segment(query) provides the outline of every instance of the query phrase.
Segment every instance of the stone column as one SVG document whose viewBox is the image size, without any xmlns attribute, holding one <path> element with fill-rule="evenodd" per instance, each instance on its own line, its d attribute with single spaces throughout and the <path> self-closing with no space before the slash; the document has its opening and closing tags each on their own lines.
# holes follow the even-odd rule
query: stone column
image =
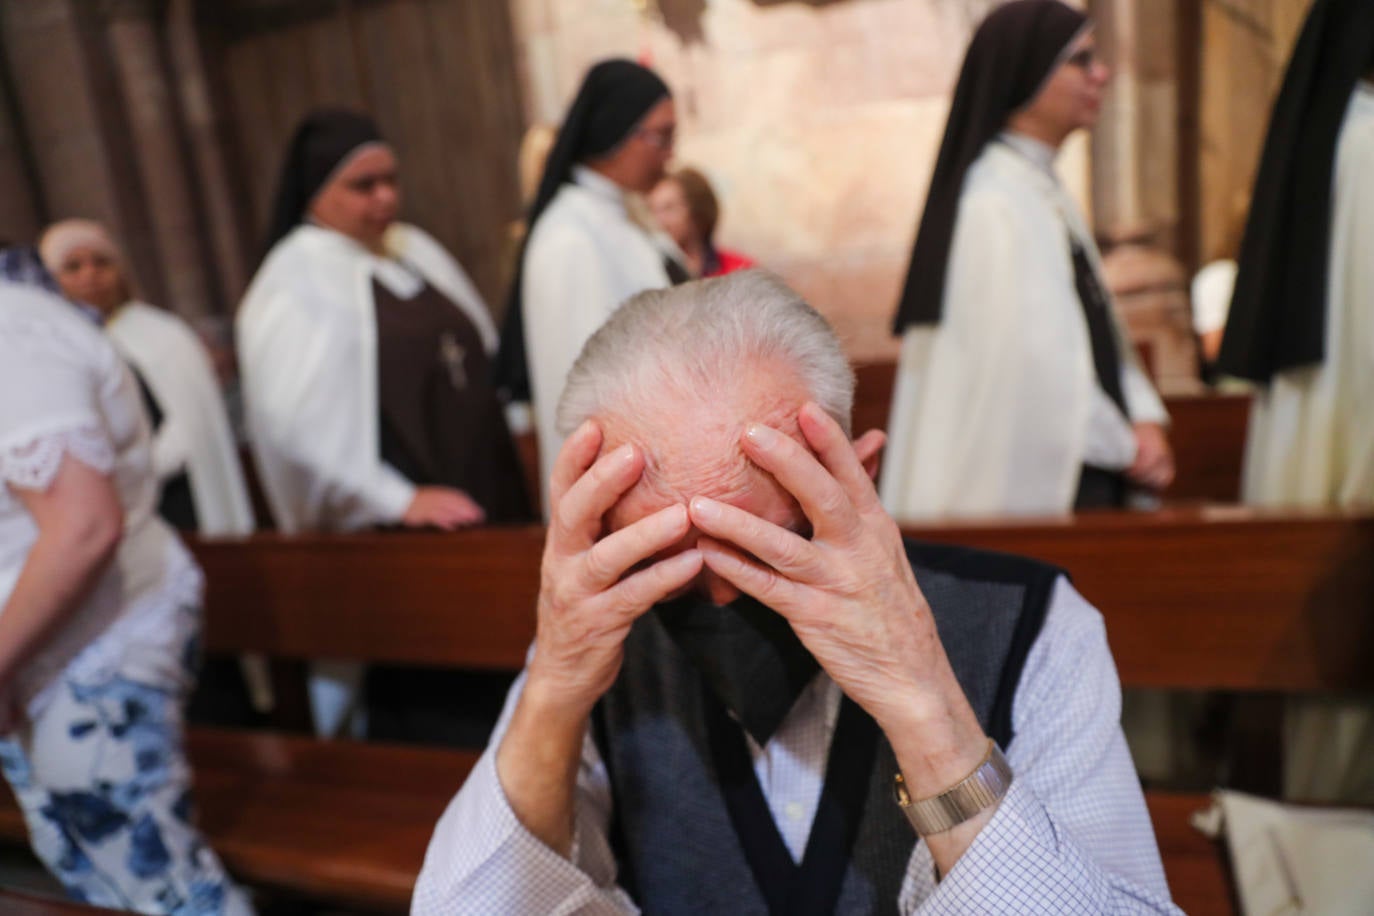
<svg viewBox="0 0 1374 916">
<path fill-rule="evenodd" d="M 1178 149 L 1179 139 L 1179 110 L 1177 9 L 1174 2 L 1139 3 L 1135 0 L 1097 0 L 1092 5 L 1099 46 L 1114 75 L 1093 142 L 1093 202 L 1098 234 L 1107 239 L 1148 236 L 1155 246 L 1174 253 L 1179 219 Z"/>
<path fill-rule="evenodd" d="M 163 304 L 187 318 L 201 318 L 217 311 L 211 292 L 212 286 L 206 273 L 207 261 L 175 105 L 163 59 L 158 26 L 160 4 L 147 0 L 112 0 L 106 6 L 106 32 L 115 71 L 118 75 L 137 165 L 143 180 L 147 211 L 159 257 L 168 298 Z"/>
</svg>

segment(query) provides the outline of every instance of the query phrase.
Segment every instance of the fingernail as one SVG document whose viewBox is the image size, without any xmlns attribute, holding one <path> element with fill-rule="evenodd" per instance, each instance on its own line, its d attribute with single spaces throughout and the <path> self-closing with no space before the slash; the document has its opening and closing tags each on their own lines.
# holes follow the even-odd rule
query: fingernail
<svg viewBox="0 0 1374 916">
<path fill-rule="evenodd" d="M 632 462 L 635 456 L 635 451 L 633 446 L 629 444 L 625 444 L 617 449 L 615 455 L 616 461 L 622 464 L 628 464 Z"/>
<path fill-rule="evenodd" d="M 709 520 L 717 518 L 720 514 L 719 507 L 713 500 L 703 497 L 694 497 L 691 503 L 691 508 L 694 515 L 700 518 Z"/>
<path fill-rule="evenodd" d="M 777 441 L 778 434 L 769 427 L 759 424 L 750 424 L 746 431 L 746 436 L 757 446 L 764 449 L 771 448 Z"/>
</svg>

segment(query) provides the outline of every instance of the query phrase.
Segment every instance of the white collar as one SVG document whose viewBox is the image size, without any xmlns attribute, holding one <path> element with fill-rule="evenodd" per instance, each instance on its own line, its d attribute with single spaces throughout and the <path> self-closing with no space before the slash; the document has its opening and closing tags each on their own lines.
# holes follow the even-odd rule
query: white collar
<svg viewBox="0 0 1374 916">
<path fill-rule="evenodd" d="M 372 276 L 398 299 L 409 300 L 419 293 L 425 285 L 425 279 L 399 258 L 393 248 L 391 231 L 389 229 L 386 244 L 387 254 L 379 255 L 348 235 L 309 219 L 301 226 L 315 231 L 319 244 L 332 245 L 367 264 Z"/>
<path fill-rule="evenodd" d="M 999 134 L 998 139 L 1050 175 L 1054 176 L 1054 162 L 1057 156 L 1057 149 L 1037 139 L 1009 130 L 1004 130 Z"/>
<path fill-rule="evenodd" d="M 621 208 L 625 207 L 625 190 L 609 178 L 584 165 L 578 164 L 572 167 L 571 172 L 573 183 L 591 192 L 594 196 L 615 204 Z"/>
</svg>

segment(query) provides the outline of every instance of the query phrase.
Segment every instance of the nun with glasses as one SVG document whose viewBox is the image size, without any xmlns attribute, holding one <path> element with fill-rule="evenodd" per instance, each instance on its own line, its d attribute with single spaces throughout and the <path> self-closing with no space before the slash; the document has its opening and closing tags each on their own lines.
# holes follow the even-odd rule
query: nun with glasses
<svg viewBox="0 0 1374 916">
<path fill-rule="evenodd" d="M 294 134 L 282 172 L 267 253 L 241 304 L 236 321 L 246 420 L 252 450 L 276 524 L 283 531 L 352 531 L 386 525 L 451 529 L 485 523 L 521 523 L 533 520 L 519 460 L 490 377 L 497 335 L 485 305 L 459 263 L 426 232 L 398 220 L 401 198 L 398 158 L 370 118 L 359 113 L 332 110 L 309 114 Z M 333 734 L 348 717 L 358 675 L 357 667 L 339 667 L 337 680 L 311 683 L 317 729 Z M 427 705 L 443 706 L 434 689 L 401 689 L 393 711 L 407 719 Z M 426 737 L 443 737 L 425 725 Z"/>
<path fill-rule="evenodd" d="M 0 604 L 0 766 L 25 818 L 34 852 L 74 899 L 111 909 L 182 916 L 251 916 L 253 908 L 194 825 L 192 776 L 183 741 L 185 704 L 193 684 L 202 618 L 202 575 L 193 558 L 156 511 L 158 489 L 146 420 L 135 378 L 90 315 L 55 295 L 32 249 L 12 249 L 0 257 Z"/>
<path fill-rule="evenodd" d="M 902 340 L 881 489 L 884 505 L 899 520 L 1002 514 L 1055 514 L 1077 509 L 1121 507 L 1133 489 L 1160 491 L 1172 481 L 1173 461 L 1164 431 L 1167 415 L 1116 317 L 1090 229 L 1053 170 L 1057 151 L 1071 133 L 1096 123 L 1109 73 L 1097 53 L 1092 25 L 1083 13 L 1055 0 L 1015 0 L 995 9 L 978 28 L 965 57 L 894 326 Z"/>
<path fill-rule="evenodd" d="M 666 287 L 689 278 L 673 243 L 654 227 L 642 199 L 662 179 L 673 150 L 676 127 L 675 106 L 667 85 L 652 71 L 629 60 L 613 59 L 598 63 L 587 72 L 550 151 L 528 219 L 528 235 L 507 306 L 496 380 L 512 401 L 532 401 L 540 459 L 540 481 L 546 486 L 561 443 L 554 414 L 567 376 L 585 341 L 623 301 L 642 290 Z"/>
</svg>

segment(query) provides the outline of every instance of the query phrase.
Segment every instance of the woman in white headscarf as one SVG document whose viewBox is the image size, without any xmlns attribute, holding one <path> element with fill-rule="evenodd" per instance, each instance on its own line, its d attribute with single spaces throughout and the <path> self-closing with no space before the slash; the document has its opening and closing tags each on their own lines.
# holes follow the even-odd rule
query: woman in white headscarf
<svg viewBox="0 0 1374 916">
<path fill-rule="evenodd" d="M 44 263 L 69 298 L 93 307 L 103 318 L 105 330 L 142 382 L 144 398 L 154 426 L 153 457 L 160 488 L 159 512 L 176 528 L 214 535 L 242 535 L 254 530 L 253 512 L 220 389 L 206 350 L 193 330 L 177 315 L 134 298 L 132 276 L 122 251 L 102 225 L 88 220 L 70 219 L 53 224 L 45 233 L 39 246 Z"/>
</svg>

